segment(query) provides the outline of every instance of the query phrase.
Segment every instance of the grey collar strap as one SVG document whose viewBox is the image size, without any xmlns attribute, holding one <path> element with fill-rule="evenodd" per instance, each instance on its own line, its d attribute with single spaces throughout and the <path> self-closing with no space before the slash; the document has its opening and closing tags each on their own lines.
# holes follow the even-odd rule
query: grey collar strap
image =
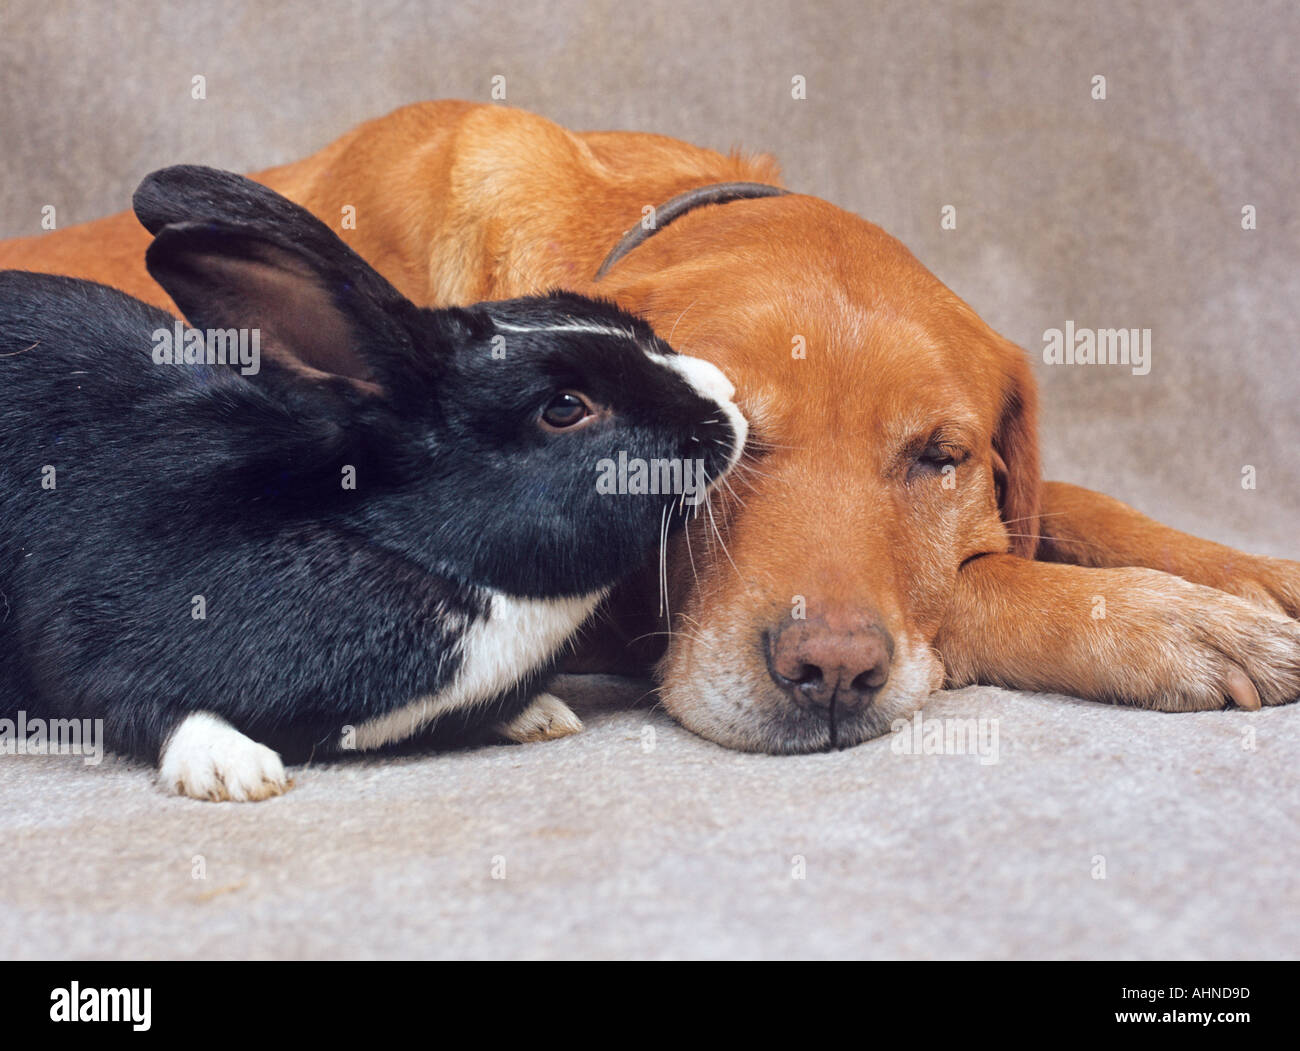
<svg viewBox="0 0 1300 1051">
<path fill-rule="evenodd" d="M 595 276 L 595 281 L 600 281 L 614 265 L 632 250 L 684 214 L 705 205 L 724 204 L 735 200 L 760 198 L 786 195 L 789 191 L 766 184 L 747 182 L 729 182 L 709 185 L 690 190 L 676 196 L 656 208 L 654 225 L 647 230 L 640 222 L 627 231 L 601 265 Z"/>
</svg>

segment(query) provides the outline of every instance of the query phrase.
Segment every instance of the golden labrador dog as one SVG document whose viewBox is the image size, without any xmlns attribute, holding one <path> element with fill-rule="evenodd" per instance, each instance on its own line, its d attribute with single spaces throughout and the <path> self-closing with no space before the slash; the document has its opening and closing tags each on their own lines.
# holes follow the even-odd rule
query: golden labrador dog
<svg viewBox="0 0 1300 1051">
<path fill-rule="evenodd" d="M 360 127 L 306 159 L 254 176 L 326 220 L 410 299 L 422 305 L 460 304 L 557 288 L 607 297 L 647 318 L 673 345 L 718 364 L 733 380 L 753 435 L 741 469 L 671 546 L 662 576 L 657 566 L 618 593 L 584 647 L 582 666 L 631 671 L 654 665 L 666 709 L 688 728 L 735 749 L 796 752 L 847 746 L 883 733 L 941 686 L 987 683 L 1172 711 L 1283 704 L 1300 692 L 1300 563 L 1246 554 L 1172 530 L 1105 496 L 1039 478 L 1035 384 L 1024 352 L 997 334 L 885 231 L 818 198 L 782 192 L 773 160 L 720 154 L 649 133 L 574 133 L 522 110 L 459 102 L 414 104 Z M 76 227 L 0 244 L 0 265 L 93 278 L 170 307 L 142 266 L 148 237 L 128 212 Z M 660 617 L 659 582 L 665 577 L 667 615 Z"/>
</svg>

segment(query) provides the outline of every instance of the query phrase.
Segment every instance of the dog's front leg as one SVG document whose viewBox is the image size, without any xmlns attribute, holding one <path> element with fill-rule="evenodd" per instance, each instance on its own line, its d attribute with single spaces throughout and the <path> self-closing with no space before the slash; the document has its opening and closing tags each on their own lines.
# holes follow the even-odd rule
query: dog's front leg
<svg viewBox="0 0 1300 1051">
<path fill-rule="evenodd" d="M 1167 527 L 1111 497 L 1066 483 L 1046 482 L 1042 491 L 1042 543 L 1037 557 L 1041 560 L 1093 567 L 1144 567 L 1158 570 L 1257 602 L 1293 617 L 1300 617 L 1300 563 L 1282 559 L 1251 555 Z"/>
<path fill-rule="evenodd" d="M 1228 593 L 1147 568 L 1090 568 L 1032 561 L 995 553 L 971 560 L 959 572 L 952 606 L 935 644 L 943 659 L 949 687 L 978 683 L 1062 693 L 1168 711 L 1220 709 L 1232 700 L 1245 709 L 1286 703 L 1300 697 L 1300 623 Z"/>
</svg>

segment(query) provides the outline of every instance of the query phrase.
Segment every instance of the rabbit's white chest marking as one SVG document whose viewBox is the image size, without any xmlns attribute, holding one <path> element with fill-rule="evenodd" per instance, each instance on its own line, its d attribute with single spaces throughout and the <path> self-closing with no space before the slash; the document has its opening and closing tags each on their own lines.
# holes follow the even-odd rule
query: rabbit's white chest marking
<svg viewBox="0 0 1300 1051">
<path fill-rule="evenodd" d="M 606 592 L 602 590 L 585 596 L 555 599 L 521 599 L 493 592 L 487 617 L 474 623 L 460 640 L 461 665 L 454 681 L 440 692 L 422 697 L 356 728 L 350 744 L 354 749 L 369 750 L 409 737 L 441 715 L 487 701 L 509 688 L 529 671 L 548 660 L 588 616 Z"/>
</svg>

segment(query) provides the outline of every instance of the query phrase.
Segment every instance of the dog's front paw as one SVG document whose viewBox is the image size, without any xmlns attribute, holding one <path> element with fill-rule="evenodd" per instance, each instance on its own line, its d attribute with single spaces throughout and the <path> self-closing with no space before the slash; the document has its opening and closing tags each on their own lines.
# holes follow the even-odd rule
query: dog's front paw
<svg viewBox="0 0 1300 1051">
<path fill-rule="evenodd" d="M 259 801 L 283 794 L 291 785 L 279 755 L 269 748 L 254 741 L 217 716 L 206 712 L 197 712 L 187 717 L 176 727 L 165 746 L 159 766 L 159 781 L 164 790 L 197 799 L 213 801 Z"/>
<path fill-rule="evenodd" d="M 1139 608 L 1126 610 L 1121 614 L 1125 630 L 1134 632 L 1124 643 L 1138 650 L 1139 659 L 1131 668 L 1127 692 L 1140 704 L 1166 711 L 1207 710 L 1224 707 L 1229 700 L 1246 709 L 1285 704 L 1300 699 L 1300 622 L 1275 612 L 1262 603 L 1204 586 L 1152 573 L 1156 586 Z"/>
<path fill-rule="evenodd" d="M 1300 562 L 1277 558 L 1249 555 L 1231 551 L 1227 557 L 1206 568 L 1205 572 L 1196 576 L 1199 581 L 1292 618 L 1300 618 Z"/>
<path fill-rule="evenodd" d="M 548 693 L 543 693 L 534 698 L 528 706 L 515 718 L 496 727 L 497 731 L 508 740 L 523 743 L 557 739 L 579 732 L 584 728 L 581 720 L 562 700 Z"/>
</svg>

